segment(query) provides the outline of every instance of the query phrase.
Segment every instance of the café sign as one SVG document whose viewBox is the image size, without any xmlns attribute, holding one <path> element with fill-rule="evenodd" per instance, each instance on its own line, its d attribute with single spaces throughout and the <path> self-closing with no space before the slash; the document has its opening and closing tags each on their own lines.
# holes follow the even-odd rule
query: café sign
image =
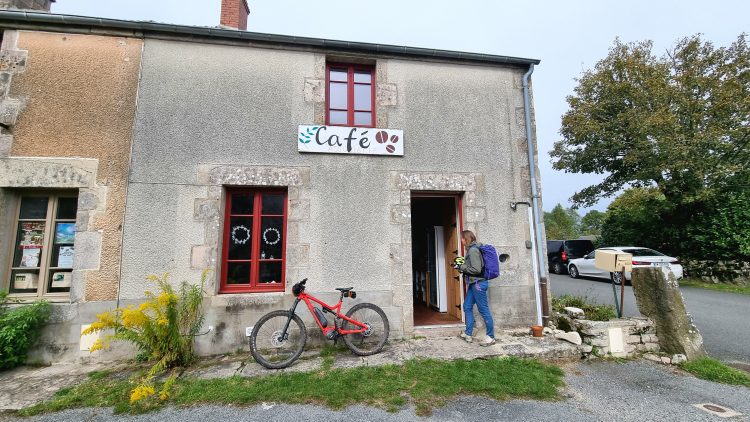
<svg viewBox="0 0 750 422">
<path fill-rule="evenodd" d="M 346 154 L 354 154 L 400 156 L 404 155 L 403 148 L 404 142 L 402 130 L 355 127 L 308 125 L 300 125 L 298 133 L 298 152 Z"/>
</svg>

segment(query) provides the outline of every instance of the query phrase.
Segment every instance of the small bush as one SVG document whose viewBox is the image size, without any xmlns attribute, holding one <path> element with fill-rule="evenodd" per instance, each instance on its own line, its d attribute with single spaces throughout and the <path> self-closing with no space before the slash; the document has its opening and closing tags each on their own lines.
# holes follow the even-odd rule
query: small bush
<svg viewBox="0 0 750 422">
<path fill-rule="evenodd" d="M 26 360 L 28 350 L 40 335 L 42 328 L 47 321 L 51 313 L 51 305 L 45 301 L 41 301 L 11 309 L 7 306 L 8 302 L 7 292 L 0 292 L 0 369 L 9 369 L 23 364 Z"/>
<path fill-rule="evenodd" d="M 169 369 L 189 365 L 193 360 L 193 342 L 203 323 L 204 319 L 202 310 L 203 288 L 209 270 L 202 272 L 200 287 L 183 281 L 177 293 L 167 281 L 168 273 L 160 277 L 149 275 L 148 280 L 157 282 L 161 291 L 156 295 L 147 290 L 146 297 L 150 299 L 136 307 L 131 305 L 97 315 L 97 319 L 82 335 L 104 331 L 108 333 L 94 343 L 90 351 L 109 349 L 112 341 L 127 341 L 133 343 L 140 352 L 137 359 L 153 362 L 153 365 L 140 382 L 131 392 L 130 400 L 134 402 L 153 396 L 156 392 L 153 386 L 153 378 Z M 169 395 L 169 389 L 177 376 L 173 373 L 158 394 L 164 401 Z"/>
<path fill-rule="evenodd" d="M 581 309 L 584 311 L 586 319 L 596 321 L 608 321 L 615 318 L 616 315 L 614 307 L 610 305 L 603 305 L 594 303 L 584 296 L 575 296 L 567 294 L 557 297 L 553 297 L 552 304 L 553 310 L 559 313 L 565 313 L 564 308 L 567 307 L 576 307 Z"/>
</svg>

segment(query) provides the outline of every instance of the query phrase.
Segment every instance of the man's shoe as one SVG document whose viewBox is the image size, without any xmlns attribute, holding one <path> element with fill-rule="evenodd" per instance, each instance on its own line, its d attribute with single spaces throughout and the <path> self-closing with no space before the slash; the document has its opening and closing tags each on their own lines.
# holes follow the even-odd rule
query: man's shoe
<svg viewBox="0 0 750 422">
<path fill-rule="evenodd" d="M 462 331 L 459 335 L 459 337 L 468 343 L 472 343 L 473 339 L 473 338 Z"/>
<path fill-rule="evenodd" d="M 496 341 L 494 338 L 487 336 L 480 342 L 480 346 L 482 346 L 486 347 L 492 345 L 496 343 Z"/>
</svg>

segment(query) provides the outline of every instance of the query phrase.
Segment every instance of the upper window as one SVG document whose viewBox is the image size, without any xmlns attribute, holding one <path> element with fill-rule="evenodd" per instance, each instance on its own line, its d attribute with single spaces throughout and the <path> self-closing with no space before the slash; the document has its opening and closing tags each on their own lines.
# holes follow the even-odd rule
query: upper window
<svg viewBox="0 0 750 422">
<path fill-rule="evenodd" d="M 286 191 L 268 190 L 232 189 L 227 191 L 224 230 L 222 278 L 220 291 L 224 293 L 235 293 L 259 291 L 284 291 L 287 199 Z"/>
<path fill-rule="evenodd" d="M 327 69 L 327 125 L 375 127 L 375 95 L 374 68 L 360 65 L 344 65 L 328 64 Z"/>
<path fill-rule="evenodd" d="M 28 195 L 21 198 L 17 214 L 13 257 L 10 270 L 9 293 L 21 296 L 41 296 L 65 293 L 69 292 L 71 283 L 74 251 L 74 240 L 76 229 L 77 197 L 73 195 Z"/>
</svg>

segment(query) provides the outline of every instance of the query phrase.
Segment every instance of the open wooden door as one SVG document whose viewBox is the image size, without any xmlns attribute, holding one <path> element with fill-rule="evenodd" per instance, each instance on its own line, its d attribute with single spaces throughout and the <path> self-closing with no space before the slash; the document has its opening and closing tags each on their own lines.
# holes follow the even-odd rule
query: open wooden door
<svg viewBox="0 0 750 422">
<path fill-rule="evenodd" d="M 460 247 L 460 223 L 457 219 L 459 202 L 457 199 L 455 208 L 452 211 L 449 218 L 450 224 L 445 226 L 445 253 L 447 290 L 448 296 L 448 313 L 461 321 L 463 316 L 461 307 L 463 300 L 463 284 L 461 280 L 460 272 L 451 267 L 453 260 L 459 255 Z"/>
</svg>

